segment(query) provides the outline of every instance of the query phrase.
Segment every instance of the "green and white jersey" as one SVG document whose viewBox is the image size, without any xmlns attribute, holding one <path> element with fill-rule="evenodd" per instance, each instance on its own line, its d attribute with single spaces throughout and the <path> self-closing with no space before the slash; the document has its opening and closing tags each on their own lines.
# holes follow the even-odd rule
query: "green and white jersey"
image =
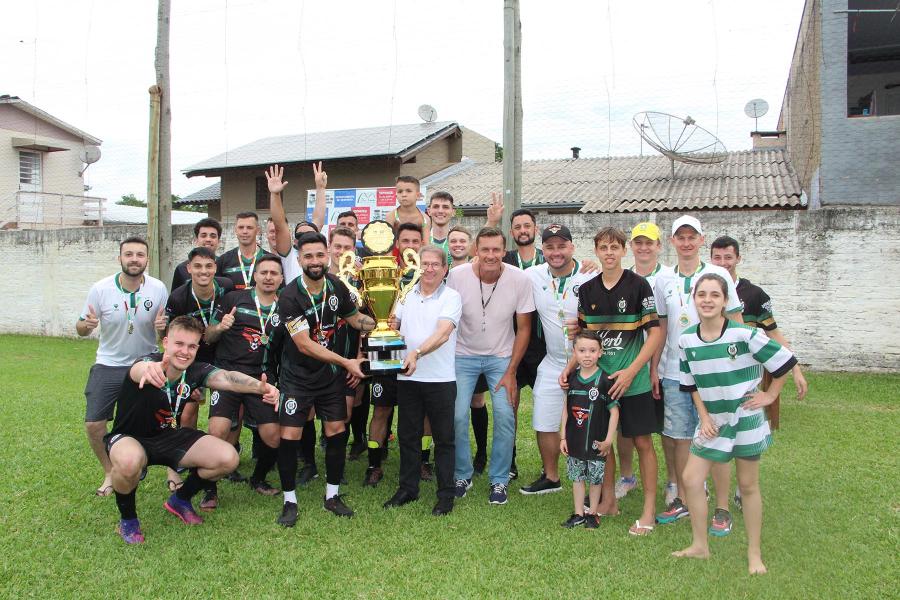
<svg viewBox="0 0 900 600">
<path fill-rule="evenodd" d="M 718 428 L 718 436 L 712 439 L 701 439 L 695 435 L 691 450 L 697 456 L 719 462 L 726 462 L 735 457 L 749 457 L 758 455 L 771 444 L 770 428 L 763 409 L 746 410 L 740 405 L 758 390 L 764 368 L 777 378 L 785 374 L 798 362 L 791 352 L 766 336 L 762 330 L 725 319 L 721 334 L 717 339 L 707 342 L 700 337 L 699 325 L 690 326 L 680 336 L 678 346 L 680 361 L 680 386 L 682 391 L 699 393 L 706 409 Z"/>
</svg>

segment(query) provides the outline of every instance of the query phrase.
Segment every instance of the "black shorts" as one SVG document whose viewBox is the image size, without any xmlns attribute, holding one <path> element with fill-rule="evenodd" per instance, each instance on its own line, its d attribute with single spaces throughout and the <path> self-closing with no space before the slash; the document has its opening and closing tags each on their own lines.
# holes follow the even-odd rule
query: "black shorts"
<svg viewBox="0 0 900 600">
<path fill-rule="evenodd" d="M 278 421 L 281 426 L 304 428 L 311 410 L 315 409 L 315 416 L 323 421 L 336 422 L 344 422 L 347 417 L 346 397 L 342 391 L 338 393 L 332 392 L 324 392 L 314 396 L 286 393 L 282 395 L 278 417 Z"/>
<path fill-rule="evenodd" d="M 646 393 L 623 397 L 619 399 L 619 410 L 622 435 L 629 438 L 656 433 L 660 433 L 661 429 L 657 415 L 657 405 L 663 402 L 657 402 L 652 396 L 652 391 Z"/>
<path fill-rule="evenodd" d="M 395 376 L 377 376 L 372 379 L 370 394 L 370 400 L 372 405 L 376 407 L 394 407 L 397 403 L 397 380 Z"/>
<path fill-rule="evenodd" d="M 489 385 L 483 372 L 478 378 L 476 382 L 475 388 L 472 394 L 479 394 L 487 392 L 489 389 Z"/>
<path fill-rule="evenodd" d="M 181 428 L 176 430 L 167 430 L 153 437 L 139 437 L 109 433 L 104 438 L 105 447 L 108 455 L 115 443 L 126 437 L 130 437 L 140 443 L 147 456 L 147 465 L 161 465 L 176 469 L 184 456 L 196 442 L 208 434 L 192 428 Z"/>
<path fill-rule="evenodd" d="M 536 380 L 538 366 L 544 358 L 545 354 L 530 353 L 527 352 L 518 366 L 516 374 L 517 382 L 517 386 L 519 390 L 528 387 L 533 388 Z"/>
<path fill-rule="evenodd" d="M 224 417 L 236 422 L 242 403 L 245 407 L 244 421 L 251 421 L 257 425 L 278 422 L 278 416 L 272 405 L 264 403 L 260 395 L 222 391 L 213 391 L 210 396 L 209 417 Z"/>
</svg>

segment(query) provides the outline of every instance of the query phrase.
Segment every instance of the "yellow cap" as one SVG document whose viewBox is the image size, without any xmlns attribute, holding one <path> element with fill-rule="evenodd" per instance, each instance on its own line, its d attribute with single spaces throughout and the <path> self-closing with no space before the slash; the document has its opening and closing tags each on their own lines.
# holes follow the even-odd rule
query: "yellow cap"
<svg viewBox="0 0 900 600">
<path fill-rule="evenodd" d="M 654 241 L 660 240 L 660 229 L 655 223 L 647 222 L 643 222 L 636 225 L 632 230 L 630 239 L 633 240 L 640 236 L 646 237 Z"/>
</svg>

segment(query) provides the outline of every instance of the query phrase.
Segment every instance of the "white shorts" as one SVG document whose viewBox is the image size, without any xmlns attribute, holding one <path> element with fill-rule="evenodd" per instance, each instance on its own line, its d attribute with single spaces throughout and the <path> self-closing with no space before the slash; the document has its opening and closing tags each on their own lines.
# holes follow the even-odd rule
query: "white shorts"
<svg viewBox="0 0 900 600">
<path fill-rule="evenodd" d="M 538 366 L 535 383 L 533 389 L 533 429 L 538 432 L 560 432 L 562 411 L 566 401 L 566 392 L 559 386 L 558 379 L 566 365 L 546 357 Z"/>
</svg>

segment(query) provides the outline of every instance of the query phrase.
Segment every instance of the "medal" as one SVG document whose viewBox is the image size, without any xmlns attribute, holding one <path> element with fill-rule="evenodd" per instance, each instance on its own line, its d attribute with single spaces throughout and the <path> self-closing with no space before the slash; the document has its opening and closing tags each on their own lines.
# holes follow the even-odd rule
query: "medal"
<svg viewBox="0 0 900 600">
<path fill-rule="evenodd" d="M 327 293 L 329 284 L 327 278 L 323 285 L 321 304 L 321 311 L 317 310 L 316 302 L 313 295 L 307 287 L 302 275 L 296 279 L 298 285 L 303 288 L 309 298 L 312 305 L 313 312 L 316 317 L 318 330 L 317 335 L 317 340 L 320 345 L 327 348 L 327 341 L 324 334 L 324 316 L 328 298 Z M 334 314 L 334 324 L 337 320 L 337 316 Z"/>
<path fill-rule="evenodd" d="M 120 292 L 125 295 L 124 302 L 124 307 L 128 324 L 127 332 L 129 335 L 134 333 L 134 320 L 136 316 L 138 304 L 140 303 L 141 298 L 140 294 L 144 281 L 142 277 L 140 286 L 136 292 L 129 292 L 123 289 L 119 282 L 119 277 L 118 274 L 115 278 L 115 283 Z"/>
<path fill-rule="evenodd" d="M 266 345 L 269 343 L 269 336 L 264 334 L 260 336 L 260 340 L 261 344 Z"/>
<path fill-rule="evenodd" d="M 568 359 L 569 353 L 569 331 L 565 317 L 564 304 L 568 293 L 567 282 L 578 272 L 579 264 L 576 260 L 573 269 L 569 275 L 558 278 L 551 278 L 551 285 L 554 299 L 558 308 L 558 315 L 561 325 L 566 355 Z"/>
<path fill-rule="evenodd" d="M 178 429 L 177 417 L 182 400 L 186 398 L 189 394 L 189 389 L 185 382 L 186 372 L 182 372 L 180 381 L 176 389 L 176 394 L 175 403 L 173 406 L 171 395 L 172 389 L 171 382 L 167 381 L 164 386 L 164 390 L 166 394 L 170 410 L 170 416 L 168 419 L 168 426 L 174 429 Z"/>
<path fill-rule="evenodd" d="M 266 333 L 266 328 L 275 313 L 277 304 L 277 296 L 270 307 L 266 320 L 263 319 L 261 306 L 257 297 L 255 287 L 251 292 L 255 304 L 256 310 L 260 325 L 260 343 L 265 346 L 269 343 L 269 337 Z"/>
<path fill-rule="evenodd" d="M 129 320 L 127 331 L 128 335 L 133 334 L 134 329 L 134 325 L 132 321 Z"/>
<path fill-rule="evenodd" d="M 258 246 L 250 263 L 249 269 L 245 270 L 244 265 L 244 258 L 241 254 L 238 248 L 237 256 L 242 278 L 246 288 L 251 287 L 252 278 L 257 258 L 258 258 L 260 250 Z"/>
</svg>

